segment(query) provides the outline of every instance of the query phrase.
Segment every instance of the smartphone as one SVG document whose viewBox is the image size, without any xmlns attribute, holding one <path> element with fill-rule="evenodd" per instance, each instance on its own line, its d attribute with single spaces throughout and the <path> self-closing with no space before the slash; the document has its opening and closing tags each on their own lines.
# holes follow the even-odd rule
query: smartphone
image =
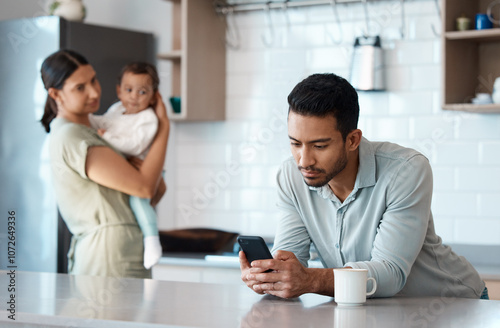
<svg viewBox="0 0 500 328">
<path fill-rule="evenodd" d="M 269 259 L 273 259 L 272 255 L 270 251 L 262 237 L 258 236 L 244 236 L 242 235 L 237 237 L 237 240 L 241 248 L 245 254 L 250 264 L 253 260 Z"/>
</svg>

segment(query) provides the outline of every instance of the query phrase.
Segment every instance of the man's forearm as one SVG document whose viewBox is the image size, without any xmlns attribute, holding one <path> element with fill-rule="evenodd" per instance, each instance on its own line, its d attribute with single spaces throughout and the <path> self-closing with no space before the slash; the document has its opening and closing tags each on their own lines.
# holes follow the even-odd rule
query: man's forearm
<svg viewBox="0 0 500 328">
<path fill-rule="evenodd" d="M 306 269 L 310 272 L 311 278 L 311 291 L 309 292 L 334 297 L 334 278 L 333 269 L 329 268 L 310 268 Z"/>
</svg>

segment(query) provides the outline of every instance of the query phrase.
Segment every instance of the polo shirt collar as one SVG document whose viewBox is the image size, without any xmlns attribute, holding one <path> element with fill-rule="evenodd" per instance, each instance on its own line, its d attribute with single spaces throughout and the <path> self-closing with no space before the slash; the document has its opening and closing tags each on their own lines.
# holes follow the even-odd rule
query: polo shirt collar
<svg viewBox="0 0 500 328">
<path fill-rule="evenodd" d="M 375 185 L 376 181 L 376 167 L 375 154 L 372 143 L 365 138 L 363 136 L 359 148 L 359 166 L 354 189 L 358 189 Z"/>
</svg>

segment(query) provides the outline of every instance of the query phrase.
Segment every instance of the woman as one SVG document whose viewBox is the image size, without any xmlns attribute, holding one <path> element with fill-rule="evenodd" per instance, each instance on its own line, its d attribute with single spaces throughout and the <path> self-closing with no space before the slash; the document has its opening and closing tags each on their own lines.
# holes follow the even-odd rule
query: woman
<svg viewBox="0 0 500 328">
<path fill-rule="evenodd" d="M 41 72 L 43 83 L 48 92 L 42 123 L 50 135 L 49 149 L 53 174 L 54 187 L 60 212 L 73 235 L 68 256 L 68 269 L 70 273 L 105 276 L 151 278 L 151 271 L 144 268 L 142 234 L 129 205 L 129 195 L 152 199 L 153 205 L 159 201 L 166 189 L 161 174 L 164 162 L 169 133 L 169 122 L 164 104 L 158 92 L 156 96 L 155 112 L 159 120 L 158 130 L 149 153 L 140 165 L 134 161 L 135 167 L 98 135 L 90 126 L 88 115 L 97 111 L 100 103 L 101 89 L 94 70 L 85 58 L 76 52 L 68 50 L 61 50 L 46 58 L 42 65 Z"/>
</svg>

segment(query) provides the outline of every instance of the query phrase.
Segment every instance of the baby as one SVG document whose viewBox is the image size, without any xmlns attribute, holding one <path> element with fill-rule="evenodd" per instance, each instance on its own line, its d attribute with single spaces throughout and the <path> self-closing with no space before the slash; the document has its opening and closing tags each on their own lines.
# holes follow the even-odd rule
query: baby
<svg viewBox="0 0 500 328">
<path fill-rule="evenodd" d="M 89 119 L 93 128 L 97 129 L 98 134 L 118 150 L 127 156 L 133 156 L 144 159 L 156 134 L 158 121 L 153 108 L 156 93 L 158 89 L 159 79 L 156 68 L 148 63 L 136 62 L 127 65 L 122 69 L 117 87 L 117 96 L 120 101 L 112 105 L 103 116 L 89 114 Z M 144 267 L 148 269 L 157 263 L 162 254 L 162 248 L 159 239 L 156 214 L 148 199 L 130 196 L 130 205 L 144 236 Z"/>
</svg>

